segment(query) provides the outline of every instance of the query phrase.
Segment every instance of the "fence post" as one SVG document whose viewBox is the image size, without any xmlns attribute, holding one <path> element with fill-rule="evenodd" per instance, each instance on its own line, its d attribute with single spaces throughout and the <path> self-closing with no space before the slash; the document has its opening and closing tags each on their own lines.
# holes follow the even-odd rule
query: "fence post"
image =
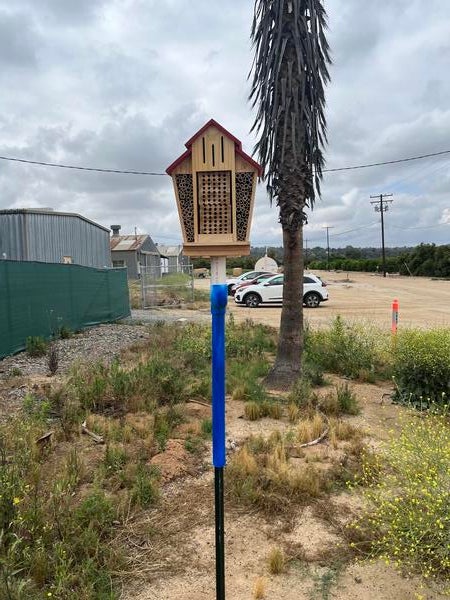
<svg viewBox="0 0 450 600">
<path fill-rule="evenodd" d="M 225 567 L 224 544 L 225 540 L 224 523 L 224 467 L 226 463 L 225 435 L 225 317 L 228 295 L 226 283 L 226 257 L 211 257 L 211 302 L 212 324 L 212 415 L 213 461 L 215 477 L 215 531 L 216 553 L 216 600 L 225 600 Z"/>
<path fill-rule="evenodd" d="M 9 268 L 9 263 L 6 261 L 2 261 L 4 264 L 5 281 L 6 293 L 6 316 L 7 322 L 8 340 L 7 349 L 2 349 L 7 356 L 13 349 L 13 337 L 12 326 L 11 303 L 11 293 L 10 289 Z M 3 354 L 0 350 L 0 356 Z"/>
</svg>

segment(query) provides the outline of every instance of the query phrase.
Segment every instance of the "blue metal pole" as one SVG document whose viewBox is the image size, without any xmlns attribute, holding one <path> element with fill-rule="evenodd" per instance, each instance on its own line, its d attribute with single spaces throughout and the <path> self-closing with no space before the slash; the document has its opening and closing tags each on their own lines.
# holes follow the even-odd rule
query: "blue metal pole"
<svg viewBox="0 0 450 600">
<path fill-rule="evenodd" d="M 223 469 L 226 463 L 225 432 L 225 319 L 228 292 L 225 284 L 212 284 L 211 290 L 212 336 L 212 427 L 213 461 L 215 473 L 215 523 L 216 559 L 216 600 L 225 600 L 225 568 L 224 545 L 224 502 Z"/>
</svg>

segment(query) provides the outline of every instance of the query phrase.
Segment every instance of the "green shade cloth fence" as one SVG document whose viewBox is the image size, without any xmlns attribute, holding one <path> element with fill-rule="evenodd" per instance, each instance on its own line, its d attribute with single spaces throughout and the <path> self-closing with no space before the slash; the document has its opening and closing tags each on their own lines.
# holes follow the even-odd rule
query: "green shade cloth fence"
<svg viewBox="0 0 450 600">
<path fill-rule="evenodd" d="M 75 265 L 0 260 L 0 358 L 24 349 L 27 336 L 41 336 L 47 339 L 56 334 L 62 326 L 75 330 L 102 323 L 112 322 L 130 315 L 129 299 L 126 269 L 98 269 Z"/>
</svg>

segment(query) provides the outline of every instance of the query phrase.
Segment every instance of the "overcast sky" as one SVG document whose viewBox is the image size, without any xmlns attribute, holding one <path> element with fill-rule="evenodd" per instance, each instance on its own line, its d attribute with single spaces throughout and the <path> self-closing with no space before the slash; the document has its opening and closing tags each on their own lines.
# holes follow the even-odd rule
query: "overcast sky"
<svg viewBox="0 0 450 600">
<path fill-rule="evenodd" d="M 247 75 L 253 58 L 249 39 L 253 2 L 245 0 L 0 0 L 0 155 L 94 167 L 162 172 L 183 151 L 186 140 L 210 118 L 214 118 L 242 140 L 245 151 L 252 153 L 254 141 L 249 134 L 253 116 L 247 100 L 249 89 Z M 326 150 L 327 168 L 382 161 L 450 149 L 450 4 L 448 0 L 390 0 L 381 7 L 379 0 L 326 0 L 329 17 L 329 37 L 334 63 L 331 69 L 332 82 L 327 89 L 328 146 Z M 331 226 L 331 246 L 380 245 L 379 214 L 370 206 L 369 195 L 393 192 L 395 200 L 386 216 L 386 243 L 390 246 L 450 242 L 450 154 L 438 159 L 324 175 L 322 198 L 311 213 L 306 233 L 310 245 L 325 245 L 325 225 Z M 175 243 L 181 239 L 170 178 L 88 173 L 0 162 L 0 208 L 43 207 L 78 212 L 104 225 L 122 224 L 122 233 L 145 232 L 161 243 Z M 275 207 L 270 207 L 263 183 L 258 189 L 251 240 L 254 245 L 278 245 L 282 242 Z"/>
</svg>

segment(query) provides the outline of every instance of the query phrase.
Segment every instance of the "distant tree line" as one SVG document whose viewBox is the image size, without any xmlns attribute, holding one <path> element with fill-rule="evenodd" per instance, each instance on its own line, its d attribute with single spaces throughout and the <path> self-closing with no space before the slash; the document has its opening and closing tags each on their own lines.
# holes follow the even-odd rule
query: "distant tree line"
<svg viewBox="0 0 450 600">
<path fill-rule="evenodd" d="M 421 244 L 415 247 L 402 247 L 386 248 L 386 264 L 388 272 L 408 275 L 438 277 L 450 277 L 450 245 Z M 344 248 L 330 249 L 330 258 L 329 269 L 334 270 L 372 272 L 381 271 L 382 267 L 379 248 L 357 248 L 350 245 Z M 256 261 L 266 254 L 266 247 L 252 247 L 250 256 L 231 258 L 227 259 L 227 268 L 232 269 L 237 267 L 246 270 L 253 270 Z M 305 268 L 313 270 L 327 270 L 327 249 L 320 247 L 313 247 L 305 255 Z M 283 253 L 282 247 L 267 247 L 267 254 L 281 266 Z M 210 267 L 210 260 L 206 258 L 193 259 L 194 268 Z"/>
<path fill-rule="evenodd" d="M 391 273 L 398 273 L 405 275 L 440 277 L 450 277 L 450 245 L 421 244 L 413 248 L 402 250 L 398 255 L 392 254 L 392 248 L 390 253 L 387 252 L 386 265 L 387 271 Z M 334 270 L 374 272 L 381 271 L 382 265 L 380 258 L 364 258 L 363 249 L 357 249 L 362 251 L 363 256 L 358 258 L 351 258 L 347 256 L 337 256 L 336 253 L 330 254 L 329 268 Z M 328 268 L 326 258 L 308 261 L 308 268 L 320 270 Z"/>
</svg>

